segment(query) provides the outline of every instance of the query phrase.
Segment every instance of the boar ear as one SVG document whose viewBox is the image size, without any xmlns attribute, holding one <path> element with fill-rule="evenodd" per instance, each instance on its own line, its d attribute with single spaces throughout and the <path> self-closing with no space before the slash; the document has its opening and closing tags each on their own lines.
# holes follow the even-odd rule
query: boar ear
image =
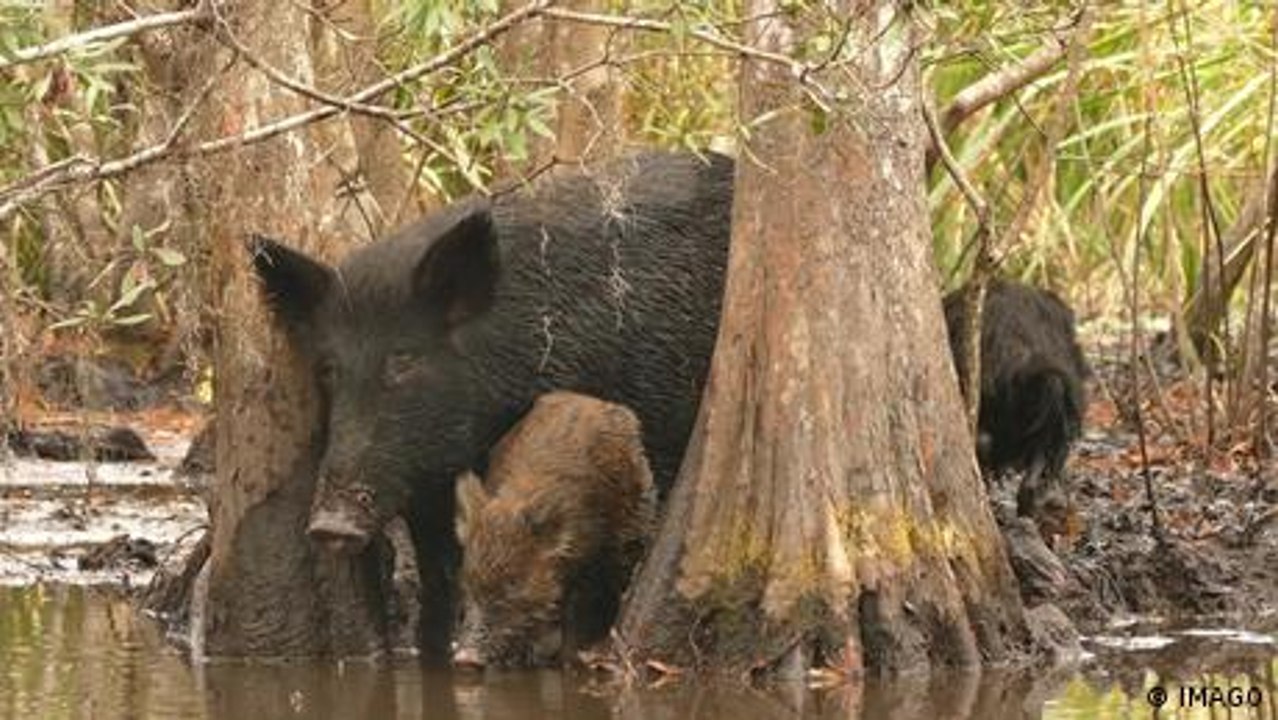
<svg viewBox="0 0 1278 720">
<path fill-rule="evenodd" d="M 478 476 L 472 472 L 467 471 L 458 478 L 455 490 L 456 496 L 456 518 L 457 534 L 463 541 L 479 512 L 490 499 Z"/>
<path fill-rule="evenodd" d="M 335 275 L 330 267 L 280 243 L 264 236 L 253 234 L 246 243 L 256 273 L 263 282 L 266 300 L 274 316 L 291 332 L 304 328 L 311 320 L 316 308 L 333 283 Z"/>
<path fill-rule="evenodd" d="M 487 309 L 492 304 L 499 271 L 499 258 L 497 238 L 489 208 L 482 204 L 465 210 L 448 229 L 439 235 L 422 256 L 413 272 L 413 288 L 415 295 L 430 307 L 439 311 L 449 326 L 459 325 Z"/>
</svg>

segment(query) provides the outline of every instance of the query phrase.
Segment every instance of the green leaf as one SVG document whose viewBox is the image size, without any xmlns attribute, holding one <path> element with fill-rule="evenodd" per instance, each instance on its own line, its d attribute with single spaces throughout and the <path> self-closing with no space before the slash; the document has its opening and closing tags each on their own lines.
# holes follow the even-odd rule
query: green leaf
<svg viewBox="0 0 1278 720">
<path fill-rule="evenodd" d="M 125 308 L 132 306 L 139 298 L 143 293 L 155 287 L 155 283 L 149 279 L 139 282 L 134 281 L 129 283 L 130 287 L 123 291 L 121 295 L 108 309 L 108 314 L 111 315 Z M 125 277 L 128 278 L 133 274 L 131 273 Z"/>
<path fill-rule="evenodd" d="M 49 330 L 58 330 L 79 327 L 85 324 L 88 320 L 87 316 L 81 315 L 77 315 L 54 323 L 49 326 Z"/>
<path fill-rule="evenodd" d="M 815 135 L 823 135 L 829 128 L 829 116 L 827 112 L 813 104 L 809 106 L 809 123 L 811 131 Z"/>
<path fill-rule="evenodd" d="M 552 130 L 546 124 L 540 112 L 534 111 L 527 116 L 526 121 L 527 127 L 536 135 L 543 138 L 553 138 L 554 134 Z"/>
<path fill-rule="evenodd" d="M 177 267 L 185 264 L 187 259 L 184 254 L 174 249 L 162 247 L 157 247 L 152 249 L 152 253 L 167 267 Z"/>
<path fill-rule="evenodd" d="M 131 231 L 133 247 L 139 252 L 145 252 L 145 235 L 141 227 L 135 224 L 132 227 Z"/>
<path fill-rule="evenodd" d="M 134 326 L 145 322 L 151 319 L 151 314 L 146 313 L 137 314 L 116 318 L 111 321 L 113 325 L 120 326 Z"/>
<path fill-rule="evenodd" d="M 520 133 L 513 133 L 507 137 L 506 149 L 506 153 L 509 158 L 518 161 L 522 161 L 528 157 L 526 138 L 524 134 Z"/>
</svg>

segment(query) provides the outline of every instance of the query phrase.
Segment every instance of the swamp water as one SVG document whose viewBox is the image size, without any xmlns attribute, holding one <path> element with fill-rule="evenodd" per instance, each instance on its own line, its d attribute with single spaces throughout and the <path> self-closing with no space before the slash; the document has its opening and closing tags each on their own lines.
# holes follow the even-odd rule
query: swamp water
<svg viewBox="0 0 1278 720">
<path fill-rule="evenodd" d="M 924 676 L 815 690 L 750 689 L 733 682 L 677 681 L 660 687 L 624 688 L 584 673 L 550 671 L 462 673 L 423 668 L 414 660 L 191 665 L 162 639 L 156 626 L 114 593 L 81 585 L 0 586 L 0 719 L 115 718 L 403 718 L 516 720 L 526 718 L 744 720 L 795 717 L 924 720 L 943 718 L 971 720 L 1149 718 L 1278 719 L 1278 622 L 1265 633 L 1204 628 L 1176 631 L 1131 625 L 1087 640 L 1092 657 L 1076 667 L 1036 677 L 1002 672 Z M 1182 687 L 1234 689 L 1231 709 L 1198 694 L 1193 709 L 1182 708 Z M 1167 691 L 1167 704 L 1156 714 L 1148 699 L 1155 686 Z"/>
<path fill-rule="evenodd" d="M 22 460 L 0 465 L 0 720 L 194 718 L 245 720 L 272 718 L 584 719 L 757 720 L 768 718 L 815 717 L 854 720 L 974 720 L 1156 718 L 1278 720 L 1278 615 L 1246 623 L 1248 631 L 1209 626 L 1179 631 L 1153 624 L 1116 626 L 1084 643 L 1091 657 L 1073 668 L 1038 674 L 998 672 L 921 676 L 812 690 L 798 688 L 752 689 L 735 682 L 674 681 L 658 687 L 624 687 L 585 673 L 559 671 L 459 673 L 424 668 L 411 658 L 373 662 L 316 662 L 192 665 L 162 639 L 158 627 L 113 591 L 93 589 L 96 584 L 146 583 L 145 574 L 79 570 L 76 560 L 86 548 L 120 534 L 147 538 L 162 548 L 198 530 L 206 517 L 197 487 L 185 486 L 168 476 L 186 445 L 180 437 L 151 438 L 159 463 L 90 466 Z M 1163 692 L 1167 701 L 1159 712 L 1149 702 Z"/>
</svg>

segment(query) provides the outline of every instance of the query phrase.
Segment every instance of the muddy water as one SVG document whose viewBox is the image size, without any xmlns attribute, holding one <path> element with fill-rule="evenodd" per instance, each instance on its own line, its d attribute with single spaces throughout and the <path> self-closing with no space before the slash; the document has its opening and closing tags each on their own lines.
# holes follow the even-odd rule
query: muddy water
<svg viewBox="0 0 1278 720">
<path fill-rule="evenodd" d="M 1238 687 L 1243 702 L 1227 718 L 1277 719 L 1278 623 L 1271 622 L 1268 631 L 1198 630 L 1179 632 L 1135 625 L 1117 629 L 1088 643 L 1094 657 L 1077 668 L 1037 677 L 1004 673 L 927 677 L 822 690 L 750 690 L 736 684 L 680 682 L 657 688 L 625 689 L 583 675 L 547 671 L 456 675 L 422 668 L 410 658 L 372 663 L 297 662 L 288 664 L 218 664 L 193 668 L 162 641 L 152 623 L 114 595 L 82 586 L 0 587 L 0 719 L 61 718 L 427 718 L 436 719 L 615 718 L 737 720 L 789 717 L 1009 720 L 1022 718 L 1073 719 L 1155 717 L 1146 698 L 1153 686 L 1165 687 L 1171 700 L 1160 717 L 1201 718 L 1227 717 L 1221 707 L 1175 713 L 1181 684 Z M 1259 695 L 1260 707 L 1246 704 Z"/>
<path fill-rule="evenodd" d="M 92 545 L 122 534 L 151 541 L 161 550 L 199 529 L 207 517 L 196 487 L 170 476 L 186 445 L 180 438 L 150 437 L 157 463 L 106 465 L 20 461 L 0 465 L 0 720 L 58 718 L 394 718 L 469 719 L 582 718 L 745 720 L 784 717 L 822 717 L 864 720 L 990 720 L 1178 717 L 1278 720 L 1278 615 L 1245 624 L 1223 622 L 1181 632 L 1155 624 L 1120 625 L 1088 640 L 1091 658 L 1078 667 L 1044 674 L 996 672 L 918 677 L 825 689 L 750 690 L 734 682 L 672 682 L 660 687 L 624 688 L 584 674 L 553 672 L 463 674 L 424 669 L 412 659 L 364 663 L 307 662 L 192 666 L 162 640 L 155 626 L 114 593 L 91 589 L 96 584 L 135 585 L 148 581 L 149 569 L 135 565 L 86 572 L 76 562 Z M 1166 691 L 1168 703 L 1158 716 L 1147 700 L 1155 687 Z M 1221 695 L 1182 696 L 1183 686 L 1221 690 Z M 1185 710 L 1183 698 L 1193 700 L 1196 707 Z"/>
<path fill-rule="evenodd" d="M 93 547 L 123 534 L 155 544 L 161 558 L 175 541 L 193 536 L 207 521 L 207 514 L 196 483 L 172 475 L 189 441 L 173 434 L 153 433 L 146 440 L 158 458 L 157 462 L 113 463 L 51 462 L 22 458 L 0 461 L 0 585 L 28 585 L 40 582 L 87 584 L 110 583 L 133 585 L 149 581 L 150 569 L 134 566 L 81 570 L 78 560 Z"/>
</svg>

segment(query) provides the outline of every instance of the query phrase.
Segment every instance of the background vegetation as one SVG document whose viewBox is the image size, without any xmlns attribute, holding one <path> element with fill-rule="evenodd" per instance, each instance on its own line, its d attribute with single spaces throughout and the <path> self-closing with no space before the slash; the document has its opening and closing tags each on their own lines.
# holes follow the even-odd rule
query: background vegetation
<svg viewBox="0 0 1278 720">
<path fill-rule="evenodd" d="M 1263 298 L 1247 268 L 1264 268 L 1265 224 L 1275 88 L 1274 9 L 1263 3 L 1228 0 L 1114 1 L 1085 6 L 1051 1 L 1006 3 L 968 0 L 927 4 L 912 18 L 940 126 L 960 171 L 990 209 L 983 218 L 944 163 L 932 162 L 930 194 L 936 255 L 947 290 L 970 273 L 974 240 L 985 225 L 999 271 L 1056 289 L 1089 321 L 1130 320 L 1133 300 L 1140 317 L 1162 320 L 1178 332 L 1177 356 L 1192 368 L 1204 348 L 1242 373 L 1248 348 L 1261 355 L 1247 320 Z M 207 252 L 166 222 L 139 224 L 130 206 L 149 191 L 128 172 L 91 183 L 66 183 L 33 199 L 21 195 L 41 173 L 77 160 L 122 158 L 156 140 L 146 121 L 168 90 L 135 36 L 90 44 L 32 63 L 11 62 L 18 50 L 149 12 L 120 2 L 3 0 L 0 5 L 0 299 L 5 335 L 0 364 L 12 374 L 49 351 L 106 352 L 125 357 L 144 375 L 184 372 L 188 380 L 208 379 L 212 312 L 206 298 Z M 399 159 L 412 181 L 410 204 L 426 208 L 498 186 L 503 179 L 538 174 L 536 145 L 555 133 L 550 121 L 572 78 L 588 66 L 547 74 L 533 69 L 543 48 L 533 45 L 513 54 L 492 42 L 438 72 L 401 82 L 383 100 L 398 133 Z M 736 117 L 736 43 L 743 43 L 741 9 L 736 2 L 642 2 L 595 4 L 610 19 L 605 56 L 592 63 L 609 67 L 620 84 L 626 144 L 732 150 L 754 120 Z M 496 0 L 367 0 L 370 33 L 339 30 L 339 53 L 368 47 L 387 77 L 442 53 L 518 6 Z M 1015 71 L 1047 58 L 1024 82 L 968 115 L 954 109 L 981 80 Z M 843 42 L 834 19 L 795 63 L 818 63 Z M 1194 299 L 1215 284 L 1229 302 Z M 1248 200 L 1262 211 L 1248 217 Z"/>
</svg>

